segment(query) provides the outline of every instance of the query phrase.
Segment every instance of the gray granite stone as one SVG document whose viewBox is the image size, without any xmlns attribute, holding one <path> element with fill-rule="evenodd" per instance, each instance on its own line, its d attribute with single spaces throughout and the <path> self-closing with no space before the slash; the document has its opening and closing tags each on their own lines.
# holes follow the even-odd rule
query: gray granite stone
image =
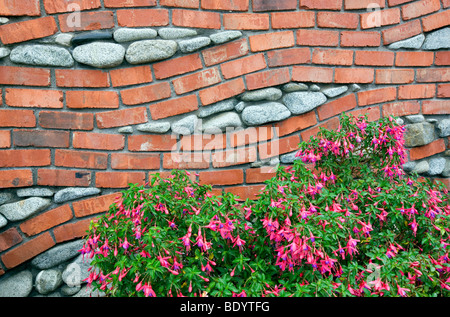
<svg viewBox="0 0 450 317">
<path fill-rule="evenodd" d="M 37 66 L 48 66 L 71 67 L 74 65 L 74 61 L 70 52 L 66 49 L 58 46 L 48 45 L 34 44 L 36 45 L 21 45 L 16 47 L 11 51 L 10 56 L 10 60 L 15 63 L 32 65 Z"/>
<path fill-rule="evenodd" d="M 198 112 L 198 116 L 199 118 L 203 118 L 222 112 L 233 110 L 235 107 L 237 102 L 236 99 L 229 99 L 210 105 L 201 107 Z"/>
<path fill-rule="evenodd" d="M 281 155 L 280 158 L 281 163 L 287 164 L 291 164 L 296 160 L 300 159 L 300 157 L 296 157 L 295 154 L 296 156 L 297 151 Z"/>
<path fill-rule="evenodd" d="M 420 174 L 423 174 L 428 173 L 428 172 L 430 168 L 428 161 L 425 160 L 418 163 L 416 165 L 413 169 L 412 172 Z"/>
<path fill-rule="evenodd" d="M 48 294 L 52 292 L 58 288 L 63 282 L 62 277 L 62 273 L 60 270 L 54 269 L 50 269 L 48 270 L 44 270 L 39 272 L 36 277 L 35 283 L 35 287 L 38 292 L 43 295 Z"/>
<path fill-rule="evenodd" d="M 415 167 L 417 163 L 418 162 L 412 161 L 408 161 L 410 162 L 404 163 L 402 167 L 404 171 L 408 173 L 412 171 Z"/>
<path fill-rule="evenodd" d="M 316 85 L 317 84 L 313 84 L 309 87 L 310 91 L 317 92 L 321 90 L 320 86 Z"/>
<path fill-rule="evenodd" d="M 172 122 L 171 128 L 173 133 L 183 135 L 189 135 L 194 133 L 197 129 L 198 123 L 199 121 L 197 116 L 195 115 L 190 115 L 186 117 L 173 123 Z"/>
<path fill-rule="evenodd" d="M 127 61 L 131 64 L 136 64 L 147 63 L 160 60 L 166 59 L 171 57 L 177 52 L 178 46 L 176 42 L 171 40 L 143 40 L 141 41 L 133 42 L 127 49 L 125 57 Z"/>
<path fill-rule="evenodd" d="M 266 123 L 280 121 L 285 119 L 291 116 L 291 113 L 286 106 L 280 103 L 276 102 L 268 102 L 262 104 L 249 106 L 245 108 L 242 112 L 242 119 L 245 124 L 250 126 L 254 126 L 261 125 Z"/>
<path fill-rule="evenodd" d="M 326 96 L 320 92 L 305 92 L 302 91 L 298 92 L 294 92 L 284 95 L 282 99 L 284 103 L 291 112 L 292 114 L 296 115 L 308 112 L 325 103 L 327 100 Z"/>
<path fill-rule="evenodd" d="M 10 221 L 17 221 L 25 219 L 38 212 L 45 209 L 51 205 L 51 200 L 38 197 L 32 197 L 27 199 L 12 203 L 6 204 L 0 206 L 0 213 L 4 216 Z"/>
<path fill-rule="evenodd" d="M 445 159 L 446 161 L 444 168 L 442 172 L 442 176 L 446 177 L 450 177 L 450 159 Z"/>
<path fill-rule="evenodd" d="M 431 33 L 427 35 L 422 47 L 423 50 L 431 50 L 446 49 L 450 48 L 450 27 L 445 27 L 447 28 L 440 29 Z"/>
<path fill-rule="evenodd" d="M 65 188 L 55 193 L 54 199 L 55 203 L 62 203 L 80 198 L 99 194 L 101 190 L 97 188 L 90 188 L 72 187 L 68 187 L 70 188 Z"/>
<path fill-rule="evenodd" d="M 90 43 L 78 46 L 73 50 L 73 56 L 76 61 L 80 63 L 99 68 L 111 68 L 119 65 L 123 62 L 125 54 L 125 49 L 122 45 L 113 43 L 99 42 Z"/>
<path fill-rule="evenodd" d="M 211 41 L 209 37 L 195 37 L 197 38 L 188 39 L 180 41 L 178 43 L 179 48 L 182 53 L 190 53 L 198 50 L 207 46 L 211 43 Z"/>
<path fill-rule="evenodd" d="M 33 288 L 33 277 L 31 271 L 25 270 L 1 280 L 0 281 L 0 297 L 27 297 L 31 292 Z"/>
<path fill-rule="evenodd" d="M 40 254 L 34 258 L 31 262 L 31 264 L 39 269 L 44 270 L 49 269 L 75 257 L 75 256 L 79 255 L 79 251 L 83 246 L 85 240 L 77 240 L 61 244 L 60 244 Z"/>
<path fill-rule="evenodd" d="M 241 119 L 237 113 L 233 111 L 225 112 L 211 117 L 203 122 L 202 123 L 202 131 L 208 134 L 214 134 L 221 133 L 224 129 L 229 128 L 237 128 L 242 126 L 242 122 Z"/>
<path fill-rule="evenodd" d="M 450 119 L 442 119 L 437 126 L 438 132 L 440 137 L 445 137 L 450 136 Z"/>
<path fill-rule="evenodd" d="M 357 91 L 361 90 L 361 87 L 357 84 L 351 84 L 350 86 L 350 90 L 353 91 Z"/>
<path fill-rule="evenodd" d="M 94 31 L 92 32 L 85 32 L 75 35 L 74 36 L 71 41 L 71 44 L 74 46 L 95 42 L 106 41 L 110 41 L 113 39 L 113 35 L 111 31 Z"/>
<path fill-rule="evenodd" d="M 85 282 L 82 281 L 89 277 L 90 272 L 88 271 L 91 266 L 92 258 L 85 256 L 80 254 L 74 261 L 67 265 L 62 274 L 62 279 L 68 286 L 73 287 L 79 286 Z"/>
<path fill-rule="evenodd" d="M 158 30 L 158 34 L 162 39 L 169 40 L 177 39 L 195 36 L 198 34 L 196 30 L 183 28 L 169 27 L 171 28 L 162 28 Z"/>
<path fill-rule="evenodd" d="M 67 46 L 67 47 L 71 46 L 72 38 L 73 40 L 74 35 L 70 33 L 64 33 L 56 35 L 54 39 L 55 43 L 63 46 Z"/>
<path fill-rule="evenodd" d="M 8 56 L 9 54 L 10 56 L 11 50 L 8 48 L 4 47 L 0 47 L 0 59 Z"/>
<path fill-rule="evenodd" d="M 441 174 L 444 170 L 446 163 L 446 159 L 442 157 L 438 157 L 440 158 L 433 158 L 429 160 L 429 169 L 428 174 L 431 176 L 435 176 Z"/>
<path fill-rule="evenodd" d="M 287 93 L 291 92 L 300 91 L 306 91 L 308 90 L 308 86 L 306 84 L 300 83 L 288 83 L 282 86 L 282 90 Z"/>
<path fill-rule="evenodd" d="M 153 133 L 165 133 L 170 130 L 171 126 L 172 125 L 168 122 L 160 122 L 154 121 L 156 122 L 151 122 L 143 124 L 137 126 L 137 130 L 142 132 Z"/>
<path fill-rule="evenodd" d="M 420 49 L 425 40 L 425 36 L 423 34 L 419 34 L 419 35 L 403 40 L 392 43 L 387 47 L 390 49 L 405 49 L 403 48 L 410 49 Z"/>
<path fill-rule="evenodd" d="M 250 104 L 243 101 L 239 102 L 237 105 L 236 103 L 235 110 L 239 113 L 241 113 L 247 105 L 248 105 Z"/>
<path fill-rule="evenodd" d="M 412 115 L 406 116 L 406 119 L 409 121 L 407 122 L 414 123 L 420 123 L 425 121 L 425 119 L 423 115 L 419 114 L 417 115 Z"/>
<path fill-rule="evenodd" d="M 22 188 L 24 189 L 19 189 L 17 192 L 17 196 L 22 198 L 23 197 L 50 197 L 54 195 L 54 192 L 51 190 L 47 188 Z"/>
<path fill-rule="evenodd" d="M 405 126 L 404 138 L 406 147 L 413 147 L 425 145 L 431 143 L 434 139 L 434 125 L 430 123 L 426 122 L 419 123 L 409 124 Z"/>
<path fill-rule="evenodd" d="M 119 43 L 129 42 L 134 41 L 150 39 L 156 38 L 158 34 L 156 30 L 149 28 L 121 28 L 114 31 L 113 36 L 115 41 Z"/>
<path fill-rule="evenodd" d="M 0 214 L 0 228 L 1 228 L 7 225 L 8 222 L 7 219 Z"/>
<path fill-rule="evenodd" d="M 348 87 L 346 86 L 342 86 L 338 87 L 325 89 L 322 91 L 327 97 L 332 98 L 333 98 L 342 94 L 348 91 Z"/>
<path fill-rule="evenodd" d="M 230 31 L 225 31 L 212 34 L 210 36 L 211 41 L 215 44 L 221 44 L 238 38 L 242 36 L 242 32 L 236 30 L 232 30 Z"/>
<path fill-rule="evenodd" d="M 132 134 L 133 132 L 133 127 L 129 126 L 125 126 L 127 127 L 122 127 L 118 129 L 118 132 L 122 134 Z"/>
<path fill-rule="evenodd" d="M 270 88 L 266 88 L 253 91 L 246 92 L 241 95 L 240 99 L 244 101 L 260 101 L 264 100 L 271 101 L 275 101 L 281 98 L 282 96 L 282 92 L 280 89 L 271 87 Z"/>
<path fill-rule="evenodd" d="M 10 193 L 4 192 L 2 193 L 0 193 L 0 205 L 7 203 L 11 201 L 12 201 L 13 197 L 14 196 Z"/>
</svg>

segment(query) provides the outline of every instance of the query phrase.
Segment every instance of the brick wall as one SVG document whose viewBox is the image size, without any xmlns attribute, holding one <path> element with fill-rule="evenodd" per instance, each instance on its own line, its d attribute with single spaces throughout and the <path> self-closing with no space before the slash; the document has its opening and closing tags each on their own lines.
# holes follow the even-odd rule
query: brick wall
<svg viewBox="0 0 450 317">
<path fill-rule="evenodd" d="M 92 217 L 106 210 L 119 191 L 130 183 L 146 183 L 155 172 L 167 173 L 170 169 L 187 169 L 199 183 L 214 185 L 215 193 L 232 192 L 244 198 L 253 198 L 265 180 L 273 176 L 272 165 L 279 162 L 288 164 L 299 142 L 317 133 L 319 127 L 336 128 L 339 113 L 368 114 L 370 121 L 389 115 L 399 116 L 406 125 L 417 121 L 432 125 L 435 133 L 430 141 L 410 149 L 409 158 L 414 164 L 429 159 L 444 159 L 448 162 L 450 140 L 443 125 L 450 115 L 449 0 L 437 0 L 235 0 L 227 1 L 205 0 L 20 0 L 14 1 L 0 0 L 0 118 L 0 191 L 9 197 L 8 203 L 24 200 L 18 194 L 18 190 L 28 188 L 49 189 L 55 193 L 67 187 L 96 187 L 102 194 L 57 204 L 53 199 L 48 207 L 20 220 L 5 219 L 0 229 L 0 275 L 21 265 L 57 244 L 82 237 Z M 270 102 L 282 103 L 271 93 L 286 95 L 295 91 L 317 94 L 344 87 L 344 91 L 302 113 L 291 111 L 287 116 L 251 125 L 239 120 L 243 107 L 270 107 Z M 168 29 L 195 32 L 173 39 L 179 47 L 170 55 L 166 46 L 158 52 L 167 56 L 150 61 L 132 61 L 131 48 L 134 43 L 148 39 L 169 41 L 161 32 Z M 213 124 L 222 131 L 214 134 L 175 134 L 175 128 L 194 116 L 206 123 L 211 117 L 200 113 L 225 106 L 225 102 L 235 102 L 224 111 L 217 110 Z M 100 62 L 87 53 L 77 58 L 79 47 L 95 42 L 114 43 L 113 52 Z M 155 30 L 155 37 L 139 35 L 126 42 L 118 41 L 117 29 Z M 424 173 L 428 177 L 442 180 L 450 187 L 449 175 Z M 251 92 L 271 95 L 260 100 L 243 95 Z M 230 120 L 231 132 L 224 129 L 223 120 Z M 210 40 L 219 35 L 230 36 L 224 40 Z M 118 53 L 118 60 L 108 61 Z M 229 117 L 216 118 L 225 112 Z"/>
</svg>

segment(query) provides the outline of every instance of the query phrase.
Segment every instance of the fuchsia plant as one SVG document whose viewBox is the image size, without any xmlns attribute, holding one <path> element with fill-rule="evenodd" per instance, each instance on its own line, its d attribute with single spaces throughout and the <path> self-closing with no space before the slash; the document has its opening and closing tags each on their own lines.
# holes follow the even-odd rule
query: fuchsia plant
<svg viewBox="0 0 450 317">
<path fill-rule="evenodd" d="M 442 185 L 405 175 L 401 168 L 407 157 L 403 144 L 403 129 L 391 117 L 369 123 L 365 117 L 357 118 L 343 114 L 337 131 L 321 130 L 316 137 L 302 143 L 292 166 L 278 168 L 276 176 L 267 181 L 257 200 L 239 201 L 234 195 L 212 196 L 210 187 L 193 182 L 185 171 L 173 171 L 171 178 L 163 179 L 156 175 L 147 186 L 131 185 L 110 208 L 109 212 L 91 224 L 82 253 L 93 260 L 88 283 L 110 296 L 313 296 L 341 297 L 350 296 L 450 296 L 449 238 L 450 210 L 448 190 Z"/>
</svg>

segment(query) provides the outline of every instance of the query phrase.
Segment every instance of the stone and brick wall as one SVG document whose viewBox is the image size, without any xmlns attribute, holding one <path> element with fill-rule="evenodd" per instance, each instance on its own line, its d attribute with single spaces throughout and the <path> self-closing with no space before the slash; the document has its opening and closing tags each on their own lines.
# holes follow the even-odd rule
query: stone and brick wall
<svg viewBox="0 0 450 317">
<path fill-rule="evenodd" d="M 253 198 L 265 180 L 273 176 L 273 166 L 292 163 L 298 144 L 318 132 L 319 127 L 336 128 L 339 113 L 367 114 L 371 121 L 393 114 L 405 125 L 409 159 L 404 169 L 450 184 L 450 0 L 137 0 L 0 0 L 0 294 L 24 296 L 45 295 L 83 296 L 70 280 L 70 268 L 79 261 L 76 252 L 91 220 L 106 210 L 128 183 L 146 183 L 156 171 L 164 174 L 173 169 L 187 169 L 199 183 L 214 185 L 214 193 L 232 192 L 243 198 Z"/>
</svg>

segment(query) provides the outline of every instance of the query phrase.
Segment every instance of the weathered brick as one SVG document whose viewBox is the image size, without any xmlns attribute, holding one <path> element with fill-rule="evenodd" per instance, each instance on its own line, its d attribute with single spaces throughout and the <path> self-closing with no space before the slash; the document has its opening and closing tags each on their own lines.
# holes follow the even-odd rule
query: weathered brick
<svg viewBox="0 0 450 317">
<path fill-rule="evenodd" d="M 375 82 L 378 84 L 403 84 L 410 83 L 414 81 L 414 70 L 410 69 L 376 69 Z"/>
<path fill-rule="evenodd" d="M 125 138 L 123 135 L 117 134 L 95 133 L 93 132 L 73 132 L 73 138 L 72 142 L 74 148 L 84 149 L 105 150 L 120 150 L 124 148 L 125 142 Z"/>
<path fill-rule="evenodd" d="M 152 120 L 155 120 L 190 112 L 198 109 L 198 105 L 199 103 L 195 94 L 189 95 L 178 98 L 174 98 L 166 101 L 155 103 L 149 106 L 150 111 Z"/>
<path fill-rule="evenodd" d="M 25 67 L 7 66 L 0 66 L 0 85 L 9 85 L 32 86 L 50 86 L 50 69 L 34 68 Z"/>
<path fill-rule="evenodd" d="M 257 151 L 256 146 L 234 149 L 222 151 L 217 151 L 212 154 L 212 163 L 214 168 L 218 168 L 236 165 L 244 164 L 256 161 L 257 157 Z"/>
<path fill-rule="evenodd" d="M 325 49 L 318 48 L 313 50 L 312 62 L 315 64 L 339 65 L 346 65 L 348 66 L 353 64 L 353 51 L 349 50 L 345 50 Z"/>
<path fill-rule="evenodd" d="M 193 54 L 179 57 L 156 63 L 152 64 L 155 76 L 158 79 L 163 79 L 201 69 L 203 68 L 199 53 L 195 53 L 197 54 Z"/>
<path fill-rule="evenodd" d="M 391 6 L 395 6 L 401 4 L 407 3 L 415 0 L 388 0 L 388 5 Z"/>
<path fill-rule="evenodd" d="M 260 34 L 249 36 L 250 49 L 254 52 L 264 51 L 278 48 L 293 47 L 295 44 L 294 35 L 293 31 L 279 31 L 281 32 L 276 32 Z"/>
<path fill-rule="evenodd" d="M 316 19 L 315 18 L 315 13 L 312 11 L 300 11 L 296 12 L 271 12 L 271 24 L 273 29 L 286 29 L 303 28 L 307 28 L 314 27 Z M 272 3 L 277 3 L 276 1 Z"/>
<path fill-rule="evenodd" d="M 15 146 L 51 147 L 58 148 L 60 147 L 65 148 L 69 147 L 70 135 L 69 131 L 58 131 L 36 130 L 13 130 L 13 142 Z"/>
<path fill-rule="evenodd" d="M 36 127 L 36 119 L 33 110 L 8 110 L 4 109 L 0 111 L 0 127 Z"/>
<path fill-rule="evenodd" d="M 419 82 L 446 82 L 450 81 L 450 68 L 436 68 L 434 69 L 430 68 L 426 68 L 424 69 L 417 69 L 416 72 L 416 81 Z"/>
<path fill-rule="evenodd" d="M 14 170 L 0 170 L 0 188 L 6 188 L 27 187 L 33 185 L 33 175 L 31 170 L 26 169 L 22 169 L 18 170 L 16 169 Z"/>
<path fill-rule="evenodd" d="M 199 172 L 199 183 L 203 185 L 231 185 L 242 184 L 244 180 L 244 175 L 243 170 L 239 169 L 230 169 L 232 170 L 210 171 Z"/>
<path fill-rule="evenodd" d="M 270 70 L 259 72 L 251 74 L 245 76 L 245 80 L 247 85 L 247 90 L 251 90 L 274 86 L 286 83 L 291 81 L 291 77 L 289 73 L 289 68 L 279 68 Z"/>
<path fill-rule="evenodd" d="M 395 67 L 396 66 L 430 66 L 433 64 L 434 58 L 434 54 L 433 52 L 401 51 L 396 53 Z"/>
<path fill-rule="evenodd" d="M 20 234 L 15 227 L 12 227 L 0 233 L 0 252 L 2 252 L 14 246 L 15 245 L 20 244 L 23 240 Z"/>
<path fill-rule="evenodd" d="M 450 64 L 450 51 L 437 51 L 435 54 L 435 65 L 444 66 L 449 66 Z"/>
<path fill-rule="evenodd" d="M 169 82 L 161 82 L 159 83 L 133 88 L 124 89 L 120 92 L 122 100 L 125 105 L 136 105 L 156 101 L 167 98 L 171 97 L 171 91 Z"/>
<path fill-rule="evenodd" d="M 405 4 L 407 5 L 402 6 L 401 11 L 402 9 L 402 16 L 403 20 L 409 20 L 415 18 L 434 12 L 439 11 L 441 7 L 440 0 L 420 0 L 422 1 L 417 1 L 410 4 Z"/>
<path fill-rule="evenodd" d="M 104 0 L 104 4 L 106 8 L 114 8 L 133 7 L 154 6 L 156 6 L 157 2 L 156 0 Z"/>
<path fill-rule="evenodd" d="M 279 136 L 283 136 L 305 129 L 314 125 L 317 123 L 316 116 L 314 111 L 311 111 L 304 114 L 293 116 L 281 122 L 275 124 Z"/>
<path fill-rule="evenodd" d="M 78 109 L 96 108 L 103 109 L 112 109 L 119 108 L 119 97 L 117 92 L 113 91 L 98 91 L 86 90 L 84 91 L 79 90 L 75 91 L 66 91 L 66 104 L 67 108 Z"/>
<path fill-rule="evenodd" d="M 95 222 L 97 219 L 94 217 L 90 218 L 84 219 L 78 221 L 65 224 L 59 226 L 53 229 L 53 234 L 55 238 L 56 243 L 60 243 L 73 240 L 77 238 L 81 238 L 86 236 L 86 234 L 90 227 L 91 222 Z"/>
<path fill-rule="evenodd" d="M 269 67 L 285 66 L 299 64 L 305 64 L 311 62 L 311 53 L 309 48 L 287 48 L 289 49 L 272 50 L 267 52 L 268 63 Z"/>
<path fill-rule="evenodd" d="M 419 20 L 414 20 L 409 22 L 408 22 L 386 29 L 382 31 L 383 43 L 385 45 L 391 44 L 391 43 L 406 39 L 422 33 L 422 29 L 421 24 Z"/>
<path fill-rule="evenodd" d="M 0 16 L 40 16 L 41 12 L 40 11 L 40 7 L 39 0 L 18 0 L 14 1 L 4 0 L 0 0 Z"/>
<path fill-rule="evenodd" d="M 301 132 L 300 134 L 303 141 L 309 141 L 311 137 L 316 136 L 319 131 L 321 127 L 330 130 L 336 130 L 339 126 L 339 118 L 335 117 L 334 117 L 330 119 L 329 119 L 317 126 L 308 129 Z"/>
<path fill-rule="evenodd" d="M 19 167 L 42 166 L 48 166 L 51 164 L 50 149 L 13 149 L 11 150 L 0 150 L 0 167 Z"/>
<path fill-rule="evenodd" d="M 256 168 L 252 168 L 246 169 L 246 183 L 262 183 L 276 176 L 276 169 L 275 167 L 265 166 L 267 167 Z"/>
<path fill-rule="evenodd" d="M 75 9 L 80 11 L 93 9 L 97 9 L 101 7 L 101 3 L 100 0 L 73 0 L 69 2 L 69 4 L 67 0 L 44 0 L 44 7 L 47 14 L 51 14 L 69 12 L 74 11 Z"/>
<path fill-rule="evenodd" d="M 25 107 L 48 108 L 63 108 L 63 92 L 58 90 L 50 90 L 28 89 L 11 88 L 7 88 L 5 91 L 5 100 L 6 104 L 12 107 Z"/>
<path fill-rule="evenodd" d="M 248 43 L 246 39 L 239 39 L 241 40 L 234 41 L 203 50 L 202 53 L 206 66 L 210 66 L 222 63 L 226 61 L 246 55 L 249 51 Z"/>
<path fill-rule="evenodd" d="M 397 89 L 394 87 L 388 87 L 382 88 L 372 90 L 357 92 L 358 100 L 358 106 L 365 106 L 375 104 L 382 103 L 395 100 L 397 97 Z"/>
<path fill-rule="evenodd" d="M 418 102 L 414 101 L 406 101 L 404 102 L 397 102 L 384 104 L 382 108 L 382 116 L 385 117 L 392 115 L 393 116 L 404 116 L 409 115 L 418 114 L 420 110 L 420 105 Z"/>
<path fill-rule="evenodd" d="M 126 172 L 97 172 L 96 177 L 95 186 L 98 188 L 127 188 L 131 184 L 136 184 L 143 185 L 145 181 L 145 172 L 132 172 L 128 171 Z"/>
<path fill-rule="evenodd" d="M 295 0 L 280 0 L 276 1 L 266 0 L 251 0 L 252 2 L 252 7 L 253 11 L 257 12 L 262 11 L 270 11 L 287 10 L 291 10 L 296 9 L 297 5 L 297 1 Z"/>
<path fill-rule="evenodd" d="M 17 247 L 11 250 L 4 253 L 1 257 L 2 261 L 6 268 L 10 269 L 15 267 L 33 258 L 39 254 L 49 249 L 55 245 L 55 243 L 49 232 L 47 232 L 42 234 L 31 240 L 29 240 Z"/>
<path fill-rule="evenodd" d="M 339 31 L 319 30 L 315 30 L 301 29 L 297 31 L 297 45 L 306 46 L 329 46 L 334 47 L 338 46 L 339 42 Z"/>
<path fill-rule="evenodd" d="M 179 142 L 180 146 L 180 151 L 203 151 L 223 149 L 227 147 L 227 134 L 194 134 L 192 135 L 182 135 Z"/>
<path fill-rule="evenodd" d="M 341 47 L 376 47 L 380 46 L 381 42 L 381 36 L 379 32 L 357 31 L 342 31 L 341 34 Z"/>
<path fill-rule="evenodd" d="M 169 23 L 169 11 L 166 9 L 127 9 L 125 10 L 118 10 L 116 14 L 117 14 L 118 25 L 124 27 L 148 27 L 167 26 Z"/>
<path fill-rule="evenodd" d="M 259 158 L 263 160 L 272 157 L 276 156 L 297 150 L 300 142 L 300 135 L 293 135 L 291 136 L 285 137 L 277 139 L 264 143 L 258 144 L 258 150 Z"/>
<path fill-rule="evenodd" d="M 373 82 L 374 76 L 374 70 L 369 68 L 335 68 L 335 83 L 369 83 Z"/>
<path fill-rule="evenodd" d="M 111 169 L 140 169 L 145 170 L 160 169 L 160 154 L 134 153 L 111 153 Z"/>
<path fill-rule="evenodd" d="M 418 147 L 412 148 L 409 151 L 410 160 L 417 160 L 434 155 L 435 154 L 445 151 L 445 144 L 443 139 L 438 139 L 426 145 Z"/>
<path fill-rule="evenodd" d="M 355 13 L 351 13 L 345 12 L 346 13 L 336 12 L 317 12 L 317 23 L 318 27 L 323 28 L 334 28 L 355 29 L 358 27 L 359 19 L 359 15 Z"/>
<path fill-rule="evenodd" d="M 201 9 L 212 10 L 234 11 L 248 11 L 249 5 L 249 0 L 233 0 L 229 1 L 213 0 L 201 0 Z"/>
<path fill-rule="evenodd" d="M 179 9 L 172 9 L 172 22 L 174 26 L 195 28 L 216 29 L 221 29 L 221 21 L 220 14 L 216 12 L 200 11 L 189 10 Z"/>
<path fill-rule="evenodd" d="M 142 66 L 132 67 L 120 69 L 115 69 L 110 71 L 110 76 L 113 87 L 118 87 L 148 83 L 152 82 L 153 79 L 150 67 L 151 66 L 146 65 Z"/>
<path fill-rule="evenodd" d="M 269 14 L 247 13 L 229 13 L 223 15 L 223 24 L 225 29 L 232 30 L 269 30 Z"/>
<path fill-rule="evenodd" d="M 373 8 L 384 8 L 385 6 L 385 1 L 383 0 L 344 0 L 344 9 L 347 10 L 355 10 Z"/>
<path fill-rule="evenodd" d="M 51 111 L 39 111 L 39 125 L 44 128 L 55 129 L 83 130 L 93 130 L 93 114 L 91 113 L 64 112 Z"/>
<path fill-rule="evenodd" d="M 168 153 L 163 153 L 163 168 L 169 170 L 178 169 L 182 170 L 199 169 L 208 169 L 210 165 L 210 158 L 209 152 L 172 152 Z"/>
<path fill-rule="evenodd" d="M 91 169 L 106 169 L 108 165 L 108 154 L 103 152 L 80 151 L 78 150 L 55 150 L 55 166 L 62 167 L 78 168 Z"/>
<path fill-rule="evenodd" d="M 400 22 L 400 8 L 391 8 L 393 9 L 378 10 L 371 12 L 364 13 L 360 15 L 360 19 L 361 29 L 366 29 L 384 26 L 388 25 L 399 24 Z"/>
<path fill-rule="evenodd" d="M 144 123 L 148 121 L 147 111 L 147 107 L 137 107 L 128 109 L 116 110 L 98 113 L 96 115 L 96 119 L 97 127 L 101 129 L 114 127 L 118 127 L 136 124 Z"/>
<path fill-rule="evenodd" d="M 274 133 L 273 128 L 270 124 L 266 126 L 250 127 L 243 129 L 237 129 L 237 130 L 226 134 L 229 134 L 230 147 L 238 147 L 251 144 L 255 144 L 269 140 L 274 137 Z"/>
<path fill-rule="evenodd" d="M 355 53 L 355 65 L 366 66 L 393 66 L 394 62 L 395 53 L 386 51 L 360 51 L 356 50 Z"/>
<path fill-rule="evenodd" d="M 342 112 L 346 112 L 356 107 L 356 99 L 355 94 L 349 94 L 349 95 L 336 99 L 318 107 L 317 111 L 320 121 L 324 120 L 342 113 Z"/>
<path fill-rule="evenodd" d="M 191 8 L 198 9 L 200 0 L 160 0 L 160 5 L 163 6 L 175 7 L 184 8 Z"/>
<path fill-rule="evenodd" d="M 369 106 L 371 107 L 362 108 L 348 112 L 347 114 L 356 117 L 364 116 L 366 115 L 367 116 L 367 120 L 371 122 L 379 120 L 381 118 L 381 114 L 380 107 L 378 106 Z"/>
<path fill-rule="evenodd" d="M 341 10 L 342 6 L 342 0 L 300 0 L 300 9 L 308 9 L 327 10 Z"/>
<path fill-rule="evenodd" d="M 248 56 L 221 64 L 220 67 L 224 78 L 228 79 L 240 76 L 246 74 L 254 72 L 266 68 L 265 58 L 263 54 L 257 54 Z"/>
<path fill-rule="evenodd" d="M 77 171 L 57 169 L 39 169 L 37 172 L 38 179 L 37 181 L 37 185 L 46 186 L 77 186 L 86 187 L 90 185 L 91 179 L 91 172 L 85 171 Z"/>
<path fill-rule="evenodd" d="M 25 221 L 20 224 L 20 230 L 27 236 L 32 236 L 40 233 L 59 225 L 72 219 L 73 218 L 72 211 L 69 204 L 67 204 L 62 206 L 55 208 L 40 214 L 39 215 Z"/>
<path fill-rule="evenodd" d="M 398 87 L 398 98 L 401 99 L 415 99 L 432 98 L 435 96 L 436 86 L 433 84 L 421 84 L 417 85 L 403 85 Z"/>
<path fill-rule="evenodd" d="M 58 18 L 61 32 L 91 31 L 94 30 L 106 29 L 110 29 L 114 27 L 114 13 L 111 11 L 96 11 L 92 12 L 79 12 L 79 19 L 80 23 L 73 23 L 72 19 L 73 19 L 72 13 L 59 15 Z"/>
<path fill-rule="evenodd" d="M 155 135 L 148 134 L 144 135 L 133 135 L 129 136 L 128 141 L 128 151 L 142 151 L 146 152 L 163 151 L 172 151 L 176 150 L 177 143 L 177 139 L 172 135 Z"/>
<path fill-rule="evenodd" d="M 58 30 L 55 19 L 49 15 L 48 17 L 38 18 L 14 23 L 10 23 L 0 26 L 0 39 L 4 45 L 12 44 L 45 37 L 50 36 L 58 32 Z"/>
<path fill-rule="evenodd" d="M 78 218 L 101 213 L 108 211 L 111 205 L 115 202 L 117 198 L 121 196 L 120 193 L 111 193 L 113 194 L 104 195 L 83 200 L 74 202 L 72 204 L 73 209 L 75 217 Z"/>
<path fill-rule="evenodd" d="M 11 131 L 7 130 L 0 130 L 0 148 L 7 148 L 11 147 Z"/>
<path fill-rule="evenodd" d="M 438 84 L 437 87 L 437 97 L 440 98 L 450 98 L 450 84 Z"/>
<path fill-rule="evenodd" d="M 448 100 L 426 100 L 428 101 L 423 101 L 422 106 L 422 113 L 425 115 L 430 115 L 434 114 L 435 115 L 444 114 L 446 115 L 450 114 L 450 101 Z"/>
<path fill-rule="evenodd" d="M 292 80 L 295 81 L 304 82 L 325 83 L 329 83 L 333 82 L 333 68 L 314 67 L 308 66 L 292 66 Z"/>
<path fill-rule="evenodd" d="M 225 192 L 227 193 L 231 193 L 239 197 L 237 200 L 245 201 L 247 199 L 253 200 L 257 199 L 257 196 L 264 187 L 265 186 L 259 185 L 247 185 L 243 186 L 234 186 L 225 188 Z"/>
<path fill-rule="evenodd" d="M 182 94 L 196 90 L 202 88 L 216 84 L 221 82 L 220 74 L 218 68 L 211 68 L 202 71 L 184 76 L 173 80 L 173 84 L 176 94 Z"/>
<path fill-rule="evenodd" d="M 108 76 L 108 72 L 100 70 L 62 69 L 55 69 L 56 85 L 59 87 L 67 87 L 92 88 L 109 87 L 110 85 Z"/>
</svg>

